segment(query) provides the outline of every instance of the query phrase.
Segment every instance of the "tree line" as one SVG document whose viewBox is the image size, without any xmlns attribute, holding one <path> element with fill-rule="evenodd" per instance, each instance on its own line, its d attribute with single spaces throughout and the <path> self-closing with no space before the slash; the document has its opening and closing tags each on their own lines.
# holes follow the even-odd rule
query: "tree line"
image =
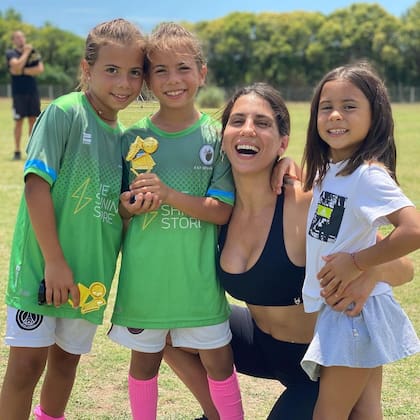
<svg viewBox="0 0 420 420">
<path fill-rule="evenodd" d="M 286 87 L 297 90 L 315 85 L 325 72 L 338 65 L 365 59 L 374 65 L 389 86 L 420 86 L 420 1 L 418 1 L 399 18 L 388 13 L 378 4 L 356 3 L 326 15 L 316 12 L 297 11 L 286 13 L 259 13 L 235 12 L 218 19 L 194 23 L 180 22 L 197 34 L 201 41 L 208 60 L 208 84 L 218 86 L 229 92 L 238 86 L 255 81 L 266 81 L 278 87 Z M 78 82 L 79 63 L 83 53 L 84 39 L 68 31 L 64 31 L 47 22 L 40 29 L 22 22 L 21 15 L 12 8 L 0 13 L 0 50 L 4 51 L 11 46 L 11 33 L 17 29 L 24 30 L 28 40 L 41 52 L 45 66 L 45 72 L 39 76 L 39 84 L 60 85 L 69 90 L 74 90 Z M 0 61 L 0 83 L 9 83 L 9 77 L 5 59 Z"/>
</svg>

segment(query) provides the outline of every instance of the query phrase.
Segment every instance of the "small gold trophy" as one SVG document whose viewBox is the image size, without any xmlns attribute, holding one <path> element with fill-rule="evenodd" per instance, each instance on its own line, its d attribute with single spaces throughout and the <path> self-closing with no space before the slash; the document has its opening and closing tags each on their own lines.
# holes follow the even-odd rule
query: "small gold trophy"
<svg viewBox="0 0 420 420">
<path fill-rule="evenodd" d="M 157 150 L 158 146 L 158 141 L 152 137 L 148 137 L 143 139 L 139 136 L 137 136 L 134 142 L 130 146 L 129 150 L 126 157 L 126 161 L 131 162 L 131 166 L 130 170 L 137 175 L 139 175 L 138 170 L 145 170 L 148 174 L 156 164 L 154 160 L 151 155 Z"/>
<path fill-rule="evenodd" d="M 106 301 L 104 297 L 106 294 L 106 289 L 105 285 L 99 282 L 93 282 L 89 288 L 78 282 L 78 286 L 80 293 L 80 303 L 79 305 L 81 313 L 83 314 L 94 311 L 99 310 L 100 307 L 106 304 Z M 70 298 L 69 301 L 70 305 L 73 306 L 73 302 Z"/>
</svg>

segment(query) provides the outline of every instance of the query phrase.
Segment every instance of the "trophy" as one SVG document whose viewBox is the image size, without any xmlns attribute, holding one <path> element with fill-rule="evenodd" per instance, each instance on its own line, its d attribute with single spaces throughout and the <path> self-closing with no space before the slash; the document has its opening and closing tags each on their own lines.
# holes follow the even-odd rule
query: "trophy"
<svg viewBox="0 0 420 420">
<path fill-rule="evenodd" d="M 104 284 L 100 282 L 93 282 L 89 288 L 84 285 L 80 283 L 77 284 L 80 294 L 80 301 L 79 305 L 80 311 L 83 314 L 94 311 L 99 310 L 100 307 L 106 304 L 105 296 L 106 294 L 106 288 Z M 40 283 L 38 294 L 38 304 L 43 306 L 46 302 L 46 297 L 45 295 L 46 291 L 45 278 Z M 68 303 L 73 307 L 75 306 L 71 297 L 68 299 Z"/>
<path fill-rule="evenodd" d="M 151 155 L 157 150 L 158 146 L 158 141 L 152 137 L 148 137 L 143 139 L 139 136 L 137 136 L 134 142 L 130 146 L 129 150 L 126 157 L 126 161 L 131 162 L 131 167 L 130 169 L 134 174 L 139 175 L 138 170 L 143 170 L 149 173 L 156 164 L 154 160 Z"/>
<path fill-rule="evenodd" d="M 79 305 L 81 313 L 83 314 L 94 311 L 99 310 L 100 307 L 106 304 L 106 301 L 104 297 L 106 294 L 106 289 L 105 285 L 100 282 L 93 282 L 89 288 L 78 282 L 78 286 L 80 293 L 80 303 Z M 68 301 L 72 307 L 73 306 L 73 302 L 70 298 Z"/>
</svg>

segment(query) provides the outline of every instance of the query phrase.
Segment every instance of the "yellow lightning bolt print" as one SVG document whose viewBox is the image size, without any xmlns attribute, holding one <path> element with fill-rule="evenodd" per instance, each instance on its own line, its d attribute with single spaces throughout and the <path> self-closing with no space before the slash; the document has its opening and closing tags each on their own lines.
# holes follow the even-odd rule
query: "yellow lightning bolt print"
<svg viewBox="0 0 420 420">
<path fill-rule="evenodd" d="M 90 183 L 90 178 L 87 178 L 82 184 L 72 195 L 72 199 L 73 198 L 79 199 L 74 210 L 74 214 L 78 213 L 80 211 L 93 200 L 89 197 L 85 197 L 86 192 L 87 188 Z"/>
<path fill-rule="evenodd" d="M 158 211 L 152 211 L 150 212 L 145 214 L 145 216 L 143 220 L 143 223 L 142 230 L 145 230 L 153 221 L 157 216 L 158 215 Z"/>
</svg>

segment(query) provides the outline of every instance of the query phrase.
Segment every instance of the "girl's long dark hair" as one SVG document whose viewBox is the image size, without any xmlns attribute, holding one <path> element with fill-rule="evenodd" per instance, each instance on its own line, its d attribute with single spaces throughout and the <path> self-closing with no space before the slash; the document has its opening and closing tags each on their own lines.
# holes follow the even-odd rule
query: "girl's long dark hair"
<svg viewBox="0 0 420 420">
<path fill-rule="evenodd" d="M 359 147 L 349 159 L 345 166 L 337 175 L 350 175 L 357 167 L 366 162 L 380 162 L 386 167 L 393 179 L 397 182 L 396 173 L 396 147 L 394 137 L 394 124 L 390 101 L 386 88 L 383 82 L 373 69 L 366 63 L 358 63 L 339 67 L 327 73 L 317 86 L 311 103 L 309 123 L 307 133 L 307 138 L 303 156 L 302 165 L 306 173 L 304 185 L 304 190 L 309 191 L 313 186 L 314 182 L 322 182 L 328 168 L 330 157 L 329 147 L 319 136 L 317 125 L 319 102 L 323 86 L 329 81 L 344 80 L 349 82 L 362 91 L 369 102 L 371 111 L 371 125 L 366 137 Z"/>
</svg>

